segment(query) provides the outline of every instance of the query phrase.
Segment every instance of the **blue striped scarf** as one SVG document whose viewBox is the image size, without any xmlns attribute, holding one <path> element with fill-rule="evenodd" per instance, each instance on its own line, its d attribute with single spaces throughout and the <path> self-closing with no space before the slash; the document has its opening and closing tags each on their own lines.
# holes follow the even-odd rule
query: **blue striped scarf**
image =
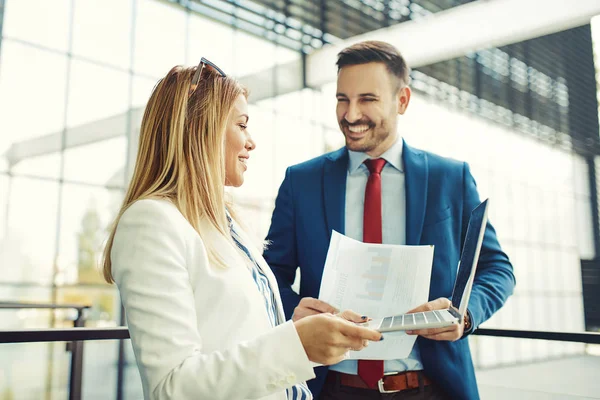
<svg viewBox="0 0 600 400">
<path fill-rule="evenodd" d="M 242 244 L 242 240 L 233 227 L 232 217 L 226 212 L 232 238 L 236 244 L 246 255 L 251 262 L 252 268 L 252 276 L 260 292 L 263 296 L 267 313 L 272 327 L 274 327 L 282 323 L 277 310 L 275 296 L 270 286 L 268 279 L 246 246 Z M 302 382 L 286 390 L 288 400 L 311 400 L 313 397 L 305 382 Z"/>
</svg>

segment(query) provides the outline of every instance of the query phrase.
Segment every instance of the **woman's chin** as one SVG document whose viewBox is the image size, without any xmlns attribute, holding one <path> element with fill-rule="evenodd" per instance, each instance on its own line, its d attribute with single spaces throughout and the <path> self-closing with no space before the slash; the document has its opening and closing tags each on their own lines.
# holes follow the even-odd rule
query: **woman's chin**
<svg viewBox="0 0 600 400">
<path fill-rule="evenodd" d="M 236 187 L 236 188 L 242 186 L 244 182 L 244 178 L 245 177 L 241 176 L 231 182 L 231 186 Z"/>
<path fill-rule="evenodd" d="M 225 186 L 235 187 L 239 187 L 243 185 L 244 181 L 244 173 L 240 172 L 237 176 L 233 177 L 227 177 L 225 181 Z"/>
</svg>

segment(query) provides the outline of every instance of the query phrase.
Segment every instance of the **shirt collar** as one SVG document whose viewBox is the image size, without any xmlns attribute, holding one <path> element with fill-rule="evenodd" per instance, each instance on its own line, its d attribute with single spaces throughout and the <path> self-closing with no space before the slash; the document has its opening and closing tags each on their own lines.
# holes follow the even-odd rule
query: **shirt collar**
<svg viewBox="0 0 600 400">
<path fill-rule="evenodd" d="M 380 156 L 380 158 L 384 158 L 386 162 L 401 172 L 403 172 L 403 163 L 402 158 L 403 142 L 400 137 L 399 137 L 389 149 Z M 362 152 L 348 150 L 349 157 L 348 170 L 348 174 L 353 174 L 363 165 L 364 161 L 370 158 L 366 153 Z"/>
</svg>

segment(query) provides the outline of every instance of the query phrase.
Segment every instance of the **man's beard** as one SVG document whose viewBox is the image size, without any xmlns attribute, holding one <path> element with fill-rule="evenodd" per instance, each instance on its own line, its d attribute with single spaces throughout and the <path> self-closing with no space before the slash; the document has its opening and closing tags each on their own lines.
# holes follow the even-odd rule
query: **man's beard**
<svg viewBox="0 0 600 400">
<path fill-rule="evenodd" d="M 339 123 L 342 127 L 342 132 L 344 135 L 347 148 L 352 151 L 363 152 L 369 152 L 377 148 L 390 134 L 383 127 L 379 127 L 371 121 L 367 120 L 363 120 L 351 124 L 344 120 Z M 369 126 L 368 133 L 365 137 L 358 139 L 353 139 L 347 135 L 350 126 L 359 126 L 361 125 L 365 125 Z"/>
</svg>

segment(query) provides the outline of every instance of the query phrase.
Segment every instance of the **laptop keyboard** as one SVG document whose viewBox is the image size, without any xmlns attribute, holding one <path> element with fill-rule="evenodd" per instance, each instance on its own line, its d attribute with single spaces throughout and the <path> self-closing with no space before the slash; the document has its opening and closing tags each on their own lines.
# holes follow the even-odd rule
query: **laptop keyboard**
<svg viewBox="0 0 600 400">
<path fill-rule="evenodd" d="M 420 312 L 410 314 L 406 314 L 389 317 L 384 318 L 381 324 L 380 328 L 386 328 L 403 326 L 407 326 L 431 322 L 440 322 L 445 320 L 441 313 L 437 310 L 432 310 L 434 311 Z"/>
</svg>

